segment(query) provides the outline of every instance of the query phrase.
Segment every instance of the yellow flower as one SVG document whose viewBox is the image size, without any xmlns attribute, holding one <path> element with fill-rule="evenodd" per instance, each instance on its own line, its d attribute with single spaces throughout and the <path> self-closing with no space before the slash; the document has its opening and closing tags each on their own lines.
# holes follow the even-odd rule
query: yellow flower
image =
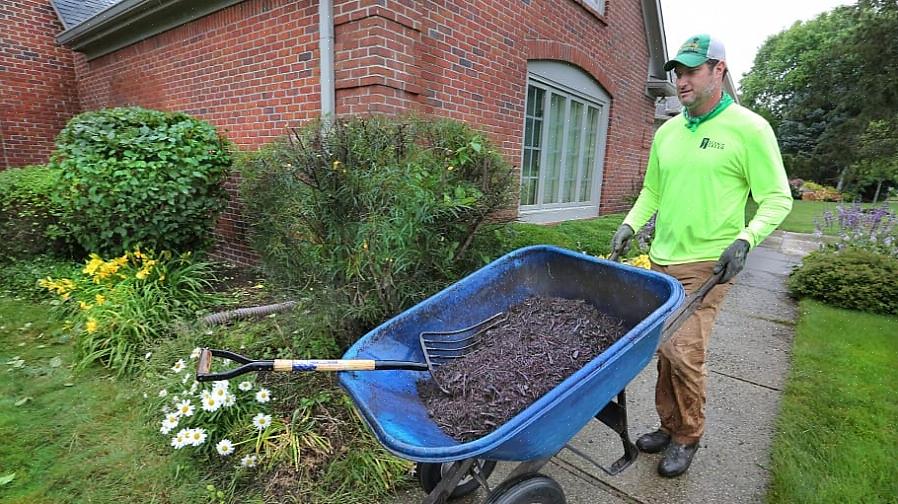
<svg viewBox="0 0 898 504">
<path fill-rule="evenodd" d="M 98 305 L 102 305 L 105 303 L 106 299 L 102 294 L 96 294 L 95 298 L 97 306 Z"/>
<path fill-rule="evenodd" d="M 96 272 L 104 263 L 103 259 L 93 252 L 90 256 L 90 261 L 88 262 L 83 270 L 83 273 L 93 276 Z"/>
<path fill-rule="evenodd" d="M 86 323 L 85 328 L 88 334 L 92 334 L 97 331 L 98 325 L 98 324 L 96 320 L 92 318 L 89 318 Z"/>
<path fill-rule="evenodd" d="M 92 308 L 92 305 L 89 304 L 83 301 L 79 301 L 79 305 L 81 310 L 88 310 Z"/>
<path fill-rule="evenodd" d="M 448 171 L 452 171 L 454 170 L 454 166 L 453 165 L 449 165 L 447 168 Z"/>
<path fill-rule="evenodd" d="M 338 170 L 342 164 L 341 161 L 337 160 L 336 159 L 333 163 L 332 169 L 334 170 Z"/>
<path fill-rule="evenodd" d="M 148 268 L 144 268 L 139 271 L 135 275 L 137 279 L 143 280 L 147 278 L 149 274 L 149 270 Z"/>
</svg>

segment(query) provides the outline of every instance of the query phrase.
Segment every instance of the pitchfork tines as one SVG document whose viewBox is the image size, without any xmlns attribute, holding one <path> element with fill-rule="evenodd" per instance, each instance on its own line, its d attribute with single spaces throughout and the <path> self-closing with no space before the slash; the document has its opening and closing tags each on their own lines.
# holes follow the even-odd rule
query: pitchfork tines
<svg viewBox="0 0 898 504">
<path fill-rule="evenodd" d="M 420 343 L 426 362 L 432 373 L 434 368 L 465 356 L 476 350 L 482 344 L 484 332 L 507 320 L 506 312 L 499 312 L 492 316 L 466 328 L 450 331 L 427 331 L 420 333 Z"/>
</svg>

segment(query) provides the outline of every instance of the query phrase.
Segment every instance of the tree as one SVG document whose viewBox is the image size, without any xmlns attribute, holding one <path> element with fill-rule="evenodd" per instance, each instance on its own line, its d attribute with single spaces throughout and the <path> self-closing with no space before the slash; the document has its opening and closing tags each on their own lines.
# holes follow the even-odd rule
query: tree
<svg viewBox="0 0 898 504">
<path fill-rule="evenodd" d="M 852 167 L 852 171 L 856 178 L 860 187 L 873 184 L 877 185 L 872 202 L 876 203 L 879 199 L 883 183 L 898 183 L 898 114 L 888 119 L 871 121 L 858 140 L 858 153 L 860 158 Z"/>
<path fill-rule="evenodd" d="M 742 97 L 745 104 L 766 117 L 777 132 L 790 174 L 823 182 L 846 178 L 847 169 L 867 158 L 859 152 L 861 135 L 865 133 L 872 121 L 884 120 L 898 108 L 898 36 L 898 2 L 894 0 L 861 0 L 857 5 L 839 7 L 808 22 L 798 22 L 788 29 L 767 39 L 757 54 L 753 67 L 742 79 Z"/>
</svg>

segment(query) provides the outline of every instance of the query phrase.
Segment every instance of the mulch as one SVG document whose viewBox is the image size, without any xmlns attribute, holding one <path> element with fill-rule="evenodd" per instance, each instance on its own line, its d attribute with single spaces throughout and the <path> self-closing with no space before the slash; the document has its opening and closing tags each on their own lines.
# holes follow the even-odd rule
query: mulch
<svg viewBox="0 0 898 504">
<path fill-rule="evenodd" d="M 546 393 L 609 347 L 626 332 L 622 320 L 601 313 L 586 301 L 557 298 L 531 297 L 509 309 L 507 320 L 484 333 L 483 343 L 469 355 L 434 369 L 434 380 L 424 379 L 418 382 L 418 392 L 431 417 L 447 434 L 460 441 L 470 441 L 489 433 Z M 449 393 L 442 392 L 437 382 Z"/>
</svg>

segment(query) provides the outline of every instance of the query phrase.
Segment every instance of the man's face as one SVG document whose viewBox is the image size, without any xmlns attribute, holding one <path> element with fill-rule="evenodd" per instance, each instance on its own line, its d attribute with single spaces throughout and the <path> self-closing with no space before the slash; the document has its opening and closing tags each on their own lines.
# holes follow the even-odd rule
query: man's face
<svg viewBox="0 0 898 504">
<path fill-rule="evenodd" d="M 694 67 L 689 67 L 679 64 L 675 67 L 677 94 L 680 101 L 690 112 L 696 111 L 700 114 L 708 111 L 704 108 L 710 108 L 712 102 L 717 96 L 722 83 L 724 64 L 719 62 L 712 68 L 705 64 Z"/>
</svg>

